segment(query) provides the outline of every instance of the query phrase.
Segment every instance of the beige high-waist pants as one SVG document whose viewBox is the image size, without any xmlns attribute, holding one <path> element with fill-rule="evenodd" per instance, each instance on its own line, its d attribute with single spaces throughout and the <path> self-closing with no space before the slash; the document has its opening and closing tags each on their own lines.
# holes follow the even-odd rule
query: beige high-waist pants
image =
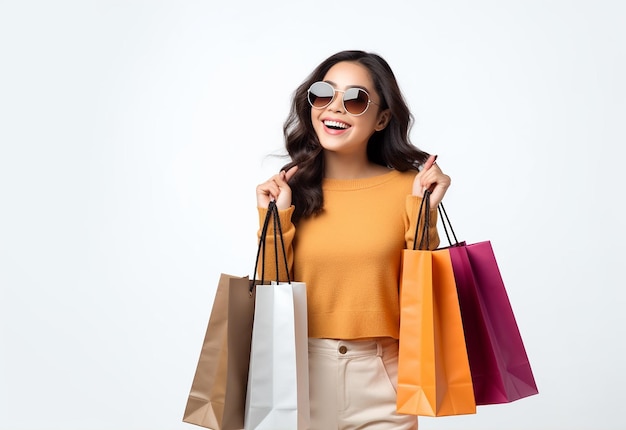
<svg viewBox="0 0 626 430">
<path fill-rule="evenodd" d="M 376 430 L 417 430 L 417 416 L 398 414 L 396 408 L 398 341 L 394 339 L 351 341 L 309 338 L 309 361 L 311 420 L 311 430 L 355 430 L 359 429 Z"/>
</svg>

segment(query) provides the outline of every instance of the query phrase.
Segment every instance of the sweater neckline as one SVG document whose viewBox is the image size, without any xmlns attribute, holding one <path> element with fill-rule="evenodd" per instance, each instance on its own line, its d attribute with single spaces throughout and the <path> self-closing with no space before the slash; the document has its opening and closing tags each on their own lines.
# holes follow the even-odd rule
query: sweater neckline
<svg viewBox="0 0 626 430">
<path fill-rule="evenodd" d="M 389 172 L 370 177 L 353 179 L 345 179 L 323 178 L 322 187 L 325 190 L 353 190 L 369 188 L 383 184 L 395 178 L 401 174 L 401 172 L 394 170 L 390 170 Z"/>
</svg>

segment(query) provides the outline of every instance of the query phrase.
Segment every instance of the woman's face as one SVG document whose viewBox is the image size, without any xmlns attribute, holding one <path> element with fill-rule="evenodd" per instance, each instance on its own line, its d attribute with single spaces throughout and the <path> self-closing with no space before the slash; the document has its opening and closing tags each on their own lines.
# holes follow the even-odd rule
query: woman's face
<svg viewBox="0 0 626 430">
<path fill-rule="evenodd" d="M 322 80 L 332 85 L 335 90 L 347 91 L 347 89 L 356 87 L 364 89 L 369 95 L 371 102 L 364 114 L 357 117 L 346 112 L 342 102 L 344 92 L 335 92 L 334 100 L 327 106 L 321 109 L 311 108 L 311 120 L 320 143 L 325 150 L 345 154 L 355 153 L 362 155 L 366 150 L 368 140 L 375 131 L 382 130 L 386 125 L 390 116 L 389 110 L 381 111 L 379 106 L 381 98 L 375 89 L 373 81 L 367 68 L 357 62 L 339 62 L 329 69 Z"/>
</svg>

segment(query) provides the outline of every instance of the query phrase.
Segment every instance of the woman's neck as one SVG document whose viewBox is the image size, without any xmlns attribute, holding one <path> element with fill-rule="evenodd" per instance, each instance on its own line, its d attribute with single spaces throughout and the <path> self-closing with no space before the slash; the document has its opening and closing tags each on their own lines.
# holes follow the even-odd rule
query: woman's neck
<svg viewBox="0 0 626 430">
<path fill-rule="evenodd" d="M 365 153 L 363 157 L 356 157 L 353 155 L 342 155 L 335 153 L 325 153 L 325 168 L 324 177 L 332 179 L 358 179 L 376 176 L 389 172 L 389 168 L 373 163 L 368 159 Z"/>
</svg>

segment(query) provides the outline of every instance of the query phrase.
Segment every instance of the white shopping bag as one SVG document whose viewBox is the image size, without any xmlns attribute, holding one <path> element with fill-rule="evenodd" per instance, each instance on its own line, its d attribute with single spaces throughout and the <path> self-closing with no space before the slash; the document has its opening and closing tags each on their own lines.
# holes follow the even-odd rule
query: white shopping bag
<svg viewBox="0 0 626 430">
<path fill-rule="evenodd" d="M 303 430 L 309 428 L 310 420 L 308 371 L 308 339 L 306 286 L 303 282 L 279 283 L 273 282 L 272 285 L 257 285 L 256 290 L 256 299 L 248 381 L 245 421 L 245 430 Z"/>
</svg>

